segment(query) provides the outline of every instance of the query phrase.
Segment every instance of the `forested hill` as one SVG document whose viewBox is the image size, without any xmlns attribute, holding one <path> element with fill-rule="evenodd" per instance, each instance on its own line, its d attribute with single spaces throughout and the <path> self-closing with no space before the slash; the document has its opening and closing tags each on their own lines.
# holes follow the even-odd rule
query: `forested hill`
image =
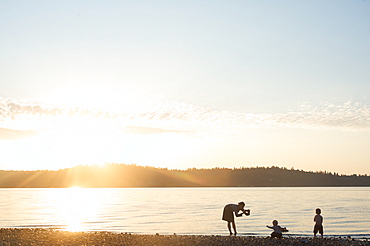
<svg viewBox="0 0 370 246">
<path fill-rule="evenodd" d="M 232 169 L 227 168 L 172 170 L 160 168 L 146 167 L 134 165 L 116 164 L 110 164 L 103 167 L 91 166 L 79 166 L 72 168 L 55 171 L 0 171 L 0 188 L 57 188 L 78 186 L 79 187 L 276 187 L 333 186 L 370 186 L 370 176 L 364 175 L 340 175 L 336 173 L 318 172 L 313 172 L 275 167 L 236 168 Z"/>
</svg>

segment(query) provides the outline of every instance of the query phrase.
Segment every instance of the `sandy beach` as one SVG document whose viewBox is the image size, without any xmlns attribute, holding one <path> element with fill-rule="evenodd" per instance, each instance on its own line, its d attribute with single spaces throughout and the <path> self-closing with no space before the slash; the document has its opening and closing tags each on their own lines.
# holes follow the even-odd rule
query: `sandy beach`
<svg viewBox="0 0 370 246">
<path fill-rule="evenodd" d="M 0 231 L 0 246 L 11 245 L 26 245 L 35 246 L 46 245 L 50 246 L 54 245 L 67 246 L 95 245 L 99 246 L 108 245 L 127 245 L 148 246 L 153 245 L 157 246 L 178 245 L 184 246 L 207 245 L 217 246 L 228 245 L 233 246 L 256 245 L 333 245 L 337 246 L 346 245 L 370 245 L 370 241 L 341 238 L 331 238 L 317 239 L 306 237 L 286 237 L 280 240 L 263 237 L 218 236 L 202 235 L 145 235 L 124 233 L 104 232 L 72 232 L 50 229 L 16 229 L 2 228 Z"/>
</svg>

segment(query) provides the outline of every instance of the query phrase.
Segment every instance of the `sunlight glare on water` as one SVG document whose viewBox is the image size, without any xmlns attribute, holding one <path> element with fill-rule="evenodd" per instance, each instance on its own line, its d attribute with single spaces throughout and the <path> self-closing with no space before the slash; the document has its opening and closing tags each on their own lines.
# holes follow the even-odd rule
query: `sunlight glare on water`
<svg viewBox="0 0 370 246">
<path fill-rule="evenodd" d="M 60 197 L 56 205 L 60 216 L 65 222 L 64 222 L 66 226 L 65 230 L 70 231 L 84 231 L 89 229 L 84 226 L 84 222 L 95 217 L 98 211 L 97 210 L 99 207 L 99 201 L 94 199 L 94 195 L 88 190 L 77 187 L 73 187 L 68 189 L 68 191 L 64 197 Z"/>
<path fill-rule="evenodd" d="M 280 225 L 287 227 L 291 236 L 312 236 L 314 211 L 317 207 L 321 208 L 324 219 L 324 230 L 326 236 L 338 236 L 369 237 L 370 217 L 368 210 L 370 206 L 370 187 L 341 187 L 289 188 L 285 187 L 275 188 L 242 188 L 231 187 L 227 188 L 78 188 L 56 189 L 0 189 L 0 209 L 4 212 L 0 222 L 0 227 L 36 227 L 57 228 L 70 231 L 111 231 L 144 234 L 188 234 L 227 235 L 226 222 L 221 220 L 222 208 L 227 204 L 242 201 L 246 202 L 246 207 L 251 209 L 251 216 L 236 218 L 237 227 L 239 236 L 247 236 L 251 235 L 266 236 L 272 232 L 265 228 L 276 218 Z"/>
<path fill-rule="evenodd" d="M 49 218 L 50 224 L 67 231 L 85 231 L 91 229 L 88 224 L 99 220 L 99 214 L 101 214 L 102 203 L 105 201 L 103 190 L 97 189 L 91 189 L 75 187 L 64 189 L 43 189 L 43 194 L 40 198 L 42 199 L 43 209 L 41 209 L 42 213 Z"/>
</svg>

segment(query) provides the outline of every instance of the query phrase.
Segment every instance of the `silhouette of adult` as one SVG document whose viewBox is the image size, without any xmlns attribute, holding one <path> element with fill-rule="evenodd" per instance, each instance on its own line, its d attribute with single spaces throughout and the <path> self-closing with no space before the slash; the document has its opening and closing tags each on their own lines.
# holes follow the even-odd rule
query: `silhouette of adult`
<svg viewBox="0 0 370 246">
<path fill-rule="evenodd" d="M 233 235 L 231 228 L 231 224 L 232 226 L 234 231 L 234 235 L 236 235 L 237 234 L 235 221 L 234 217 L 234 213 L 236 217 L 241 217 L 244 213 L 247 217 L 248 216 L 250 215 L 250 211 L 249 209 L 245 210 L 244 207 L 245 207 L 245 203 L 244 202 L 240 202 L 237 204 L 227 204 L 224 208 L 223 213 L 222 220 L 227 221 L 227 227 L 230 233 L 230 236 Z M 241 213 L 238 212 L 241 211 Z"/>
</svg>

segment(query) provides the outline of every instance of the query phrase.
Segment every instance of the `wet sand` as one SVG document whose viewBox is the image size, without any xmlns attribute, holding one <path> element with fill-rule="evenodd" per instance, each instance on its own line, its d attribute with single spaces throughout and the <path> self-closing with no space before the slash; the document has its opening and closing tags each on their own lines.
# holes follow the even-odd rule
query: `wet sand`
<svg viewBox="0 0 370 246">
<path fill-rule="evenodd" d="M 200 235 L 147 235 L 107 232 L 68 232 L 59 230 L 47 229 L 14 229 L 2 228 L 0 231 L 0 246 L 11 245 L 39 246 L 44 245 L 52 246 L 53 245 L 68 246 L 97 245 L 95 246 L 115 245 L 156 246 L 196 246 L 200 245 L 215 246 L 231 245 L 229 246 L 260 245 L 333 245 L 337 246 L 346 245 L 370 245 L 370 241 L 358 240 L 343 238 L 331 238 L 317 239 L 306 237 L 286 237 L 282 239 L 271 239 L 266 237 L 222 236 Z"/>
</svg>

